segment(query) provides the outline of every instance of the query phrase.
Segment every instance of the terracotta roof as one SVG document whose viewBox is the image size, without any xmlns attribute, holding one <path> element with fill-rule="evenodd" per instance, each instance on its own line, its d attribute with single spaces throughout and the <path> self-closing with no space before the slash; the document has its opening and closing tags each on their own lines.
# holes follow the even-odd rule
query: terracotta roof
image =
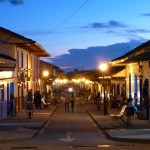
<svg viewBox="0 0 150 150">
<path fill-rule="evenodd" d="M 111 61 L 111 62 L 126 58 L 127 57 L 132 56 L 133 55 L 134 58 L 136 56 L 134 55 L 133 54 L 138 52 L 139 51 L 143 49 L 144 49 L 146 50 L 141 53 L 146 53 L 144 54 L 139 54 L 139 56 L 138 60 L 140 60 L 140 57 L 142 61 L 143 60 L 147 59 L 146 60 L 148 59 L 146 58 L 147 56 L 146 57 L 147 53 L 149 53 L 150 49 L 150 41 L 148 41 L 140 45 L 131 51 L 125 54 L 120 57 L 116 58 L 112 60 Z M 141 58 L 140 55 L 142 56 Z"/>
<path fill-rule="evenodd" d="M 125 63 L 129 63 L 143 61 L 149 61 L 150 59 L 150 52 L 145 52 L 143 53 L 138 55 L 131 58 L 129 58 L 125 61 L 123 62 Z"/>
<path fill-rule="evenodd" d="M 0 60 L 2 58 L 14 61 L 15 61 L 17 60 L 7 55 L 1 54 L 0 55 Z"/>
<path fill-rule="evenodd" d="M 14 71 L 16 66 L 16 59 L 13 58 L 3 54 L 0 54 L 0 71 Z"/>
<path fill-rule="evenodd" d="M 41 60 L 40 59 L 40 63 L 43 63 L 51 67 L 52 68 L 57 70 L 58 71 L 63 72 L 61 73 L 65 72 L 61 69 L 60 68 L 60 67 L 54 65 L 48 62 Z"/>
<path fill-rule="evenodd" d="M 11 31 L 4 28 L 0 27 L 0 44 L 15 44 L 17 46 L 22 48 L 31 53 L 32 53 L 37 56 L 42 57 L 48 57 L 50 56 L 41 45 L 30 39 L 26 38 L 25 37 Z"/>
<path fill-rule="evenodd" d="M 109 66 L 107 71 L 104 73 L 102 71 L 98 70 L 90 70 L 82 71 L 70 72 L 65 75 L 70 76 L 70 78 L 74 78 L 78 77 L 79 74 L 80 77 L 84 77 L 89 79 L 93 81 L 99 81 L 99 78 L 97 77 L 102 77 L 103 75 L 108 76 L 114 76 L 112 75 L 116 74 L 121 71 L 125 69 L 125 67 L 123 66 Z"/>
</svg>

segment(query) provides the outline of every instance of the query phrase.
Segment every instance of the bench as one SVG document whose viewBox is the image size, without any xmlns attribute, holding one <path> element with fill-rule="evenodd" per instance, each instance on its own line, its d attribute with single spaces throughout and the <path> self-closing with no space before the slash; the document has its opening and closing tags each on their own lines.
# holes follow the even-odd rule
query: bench
<svg viewBox="0 0 150 150">
<path fill-rule="evenodd" d="M 110 117 L 114 119 L 115 121 L 119 120 L 119 119 L 123 121 L 123 123 L 127 124 L 131 124 L 131 117 L 130 117 L 126 115 L 127 109 L 127 105 L 123 105 L 123 107 L 122 107 L 120 112 L 118 113 L 120 114 L 110 114 Z"/>
</svg>

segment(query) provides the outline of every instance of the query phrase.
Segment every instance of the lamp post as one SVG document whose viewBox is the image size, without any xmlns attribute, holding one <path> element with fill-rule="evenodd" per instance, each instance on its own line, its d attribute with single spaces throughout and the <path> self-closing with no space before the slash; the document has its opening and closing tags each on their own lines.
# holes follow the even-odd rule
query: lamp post
<svg viewBox="0 0 150 150">
<path fill-rule="evenodd" d="M 44 81 L 45 81 L 44 84 L 45 90 L 44 88 L 45 92 L 45 101 L 46 99 L 47 94 L 46 96 L 47 89 L 46 86 L 47 78 L 49 74 L 49 72 L 47 71 L 43 71 Z"/>
<path fill-rule="evenodd" d="M 107 104 L 105 90 L 105 86 L 104 73 L 107 69 L 108 65 L 107 67 L 107 64 L 103 63 L 105 64 L 101 64 L 99 67 L 99 68 L 102 72 L 103 78 L 103 82 L 102 83 L 104 91 L 104 115 L 108 115 L 107 110 Z"/>
</svg>

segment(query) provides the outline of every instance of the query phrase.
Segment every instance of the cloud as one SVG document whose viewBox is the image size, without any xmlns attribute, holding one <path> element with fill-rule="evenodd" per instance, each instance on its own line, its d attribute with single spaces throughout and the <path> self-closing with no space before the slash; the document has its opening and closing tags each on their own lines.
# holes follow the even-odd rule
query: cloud
<svg viewBox="0 0 150 150">
<path fill-rule="evenodd" d="M 138 41 L 132 40 L 132 41 L 124 43 L 118 43 L 106 46 L 100 46 L 90 47 L 86 49 L 71 49 L 67 52 L 69 52 L 69 54 L 65 54 L 58 56 L 54 58 L 49 58 L 49 62 L 50 62 L 59 67 L 60 67 L 66 71 L 70 71 L 75 69 L 84 70 L 96 69 L 97 68 L 100 61 L 109 61 L 113 59 L 123 55 L 130 50 L 143 43 L 140 41 Z"/>
<path fill-rule="evenodd" d="M 23 4 L 23 0 L 9 0 L 9 2 L 13 5 L 22 5 Z"/>
<path fill-rule="evenodd" d="M 150 13 L 144 13 L 146 14 L 142 14 L 142 16 L 150 16 Z"/>
<path fill-rule="evenodd" d="M 132 29 L 130 30 L 125 30 L 129 33 L 149 33 L 150 31 L 150 30 L 144 29 Z"/>
<path fill-rule="evenodd" d="M 105 23 L 95 22 L 90 24 L 90 25 L 83 27 L 86 28 L 92 28 L 96 29 L 107 28 L 115 28 L 119 27 L 124 28 L 127 26 L 122 23 L 117 21 L 111 20 L 109 22 Z"/>
<path fill-rule="evenodd" d="M 7 1 L 13 5 L 16 5 L 14 6 L 18 5 L 22 5 L 24 2 L 24 0 L 0 0 L 0 2 L 4 2 Z"/>
</svg>

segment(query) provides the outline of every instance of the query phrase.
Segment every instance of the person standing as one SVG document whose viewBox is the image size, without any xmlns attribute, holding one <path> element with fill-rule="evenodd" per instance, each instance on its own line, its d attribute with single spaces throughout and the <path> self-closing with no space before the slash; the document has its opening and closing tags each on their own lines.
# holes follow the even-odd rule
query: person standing
<svg viewBox="0 0 150 150">
<path fill-rule="evenodd" d="M 28 91 L 27 102 L 32 102 L 33 97 L 32 93 L 32 89 L 31 89 Z"/>
<path fill-rule="evenodd" d="M 101 95 L 99 91 L 96 97 L 97 105 L 98 111 L 100 111 L 101 99 Z"/>
<path fill-rule="evenodd" d="M 69 113 L 69 105 L 71 97 L 70 96 L 68 92 L 65 92 L 64 99 L 65 97 L 65 112 L 68 111 Z"/>
<path fill-rule="evenodd" d="M 35 91 L 34 94 L 34 105 L 37 110 L 37 98 L 36 100 L 37 91 Z"/>
<path fill-rule="evenodd" d="M 134 99 L 133 99 L 131 94 L 130 93 L 129 98 L 127 101 L 128 113 L 129 118 L 130 117 L 134 115 Z"/>
<path fill-rule="evenodd" d="M 40 91 L 37 91 L 36 98 L 37 105 L 37 109 L 41 109 L 41 96 Z"/>
<path fill-rule="evenodd" d="M 70 104 L 71 102 L 71 109 L 73 113 L 74 110 L 74 104 L 75 98 L 74 93 L 71 93 L 71 99 Z"/>
<path fill-rule="evenodd" d="M 136 114 L 139 110 L 139 107 L 137 94 L 135 92 L 134 95 L 134 107 Z"/>
<path fill-rule="evenodd" d="M 33 99 L 32 90 L 31 88 L 28 92 L 27 98 L 27 102 L 26 105 L 27 103 L 26 108 L 28 112 L 28 118 L 31 119 L 31 115 L 33 114 Z"/>
</svg>

